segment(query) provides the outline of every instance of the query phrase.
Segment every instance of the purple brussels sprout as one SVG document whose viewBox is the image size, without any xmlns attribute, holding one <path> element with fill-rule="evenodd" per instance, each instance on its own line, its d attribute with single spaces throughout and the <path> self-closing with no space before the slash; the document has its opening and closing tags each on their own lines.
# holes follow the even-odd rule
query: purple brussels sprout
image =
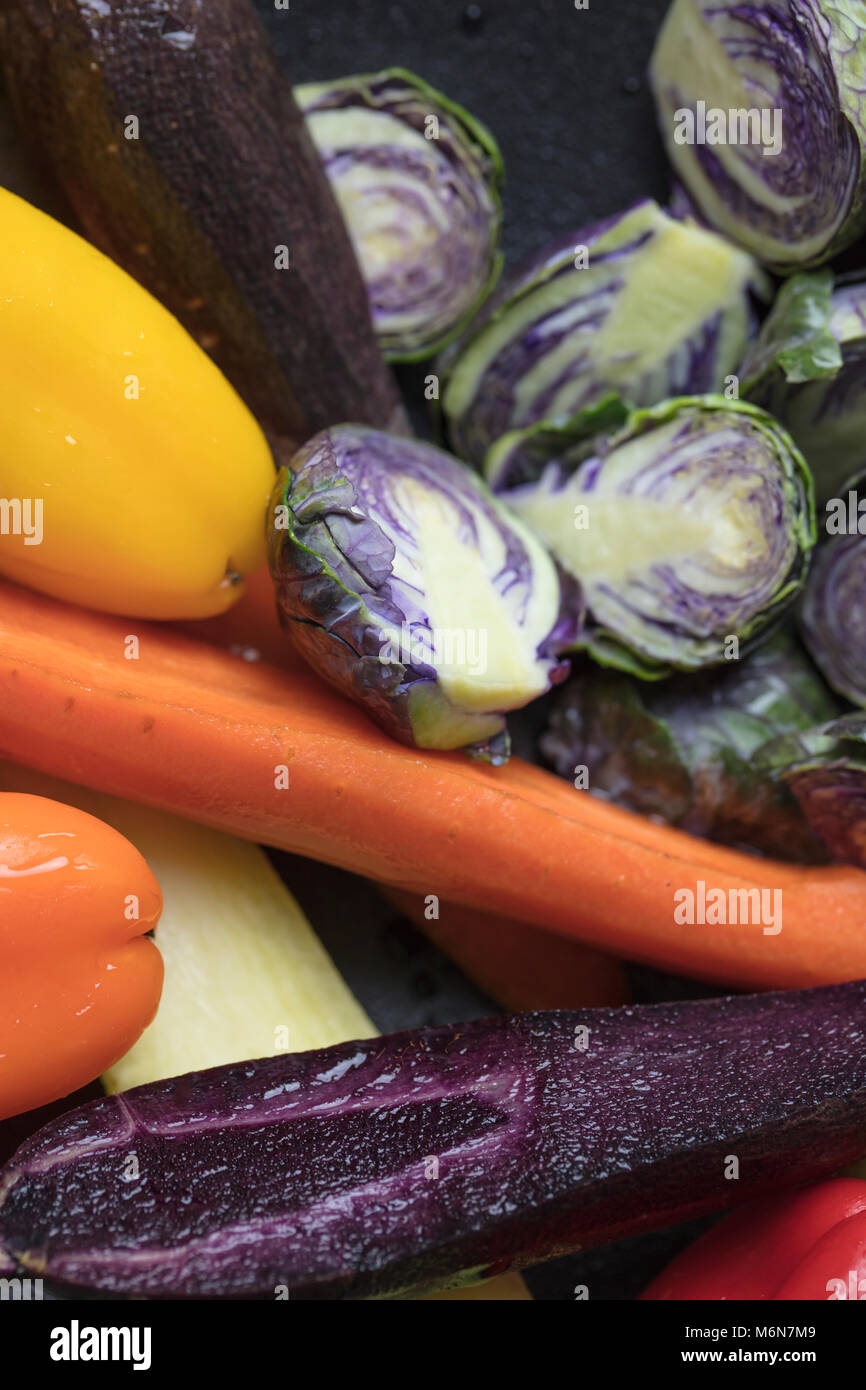
<svg viewBox="0 0 866 1390">
<path fill-rule="evenodd" d="M 294 88 L 296 98 L 344 216 L 367 287 L 373 324 L 384 355 L 392 361 L 419 360 L 442 348 L 474 314 L 499 277 L 502 261 L 499 245 L 503 165 L 496 142 L 488 130 L 461 107 L 405 69 L 394 69 Z"/>
<path fill-rule="evenodd" d="M 673 0 L 657 40 L 650 71 L 661 130 L 676 176 L 707 223 L 780 273 L 823 262 L 857 239 L 866 226 L 866 6 L 856 0 Z"/>
<path fill-rule="evenodd" d="M 819 835 L 834 859 L 866 868 L 866 716 L 856 711 L 811 729 L 778 737 L 757 754 L 759 770 L 769 772 L 793 793 L 814 833 Z"/>
<path fill-rule="evenodd" d="M 750 257 L 696 224 L 670 217 L 651 200 L 644 200 L 625 212 L 549 246 L 501 284 L 477 321 L 443 359 L 442 410 L 452 445 L 459 456 L 481 465 L 487 449 L 508 431 L 543 421 L 562 422 L 615 392 L 632 406 L 652 405 L 671 396 L 721 391 L 741 360 L 752 329 L 751 289 L 765 293 L 765 280 Z"/>
<path fill-rule="evenodd" d="M 849 480 L 840 491 L 841 496 L 827 500 L 822 521 L 826 534 L 818 548 L 806 588 L 801 615 L 803 636 L 814 660 L 831 686 L 854 704 L 866 708 L 866 475 L 865 471 Z"/>
<path fill-rule="evenodd" d="M 788 788 L 759 763 L 758 750 L 784 734 L 799 734 L 839 713 L 839 706 L 795 637 L 783 630 L 773 635 L 743 660 L 731 661 L 725 669 L 676 675 L 665 681 L 649 682 L 586 662 L 554 696 L 539 744 L 541 756 L 561 776 L 573 782 L 577 768 L 586 768 L 590 793 L 695 835 L 785 860 L 821 862 L 827 854 Z"/>
<path fill-rule="evenodd" d="M 785 431 L 765 412 L 749 404 L 716 396 L 680 398 L 631 414 L 619 431 L 607 437 L 586 437 L 587 418 L 562 427 L 543 426 L 506 436 L 487 456 L 488 476 L 514 512 L 547 544 L 561 565 L 580 582 L 589 617 L 581 641 L 596 660 L 652 680 L 675 669 L 693 670 L 743 656 L 776 625 L 802 589 L 816 535 L 811 478 L 803 457 Z M 594 428 L 604 406 L 587 417 Z"/>
<path fill-rule="evenodd" d="M 383 728 L 404 743 L 430 749 L 468 748 L 499 763 L 509 755 L 504 712 L 524 706 L 568 674 L 560 654 L 575 645 L 583 617 L 577 584 L 561 572 L 539 539 L 492 494 L 474 472 L 436 447 L 359 426 L 343 425 L 316 435 L 280 473 L 272 497 L 268 552 L 282 622 L 293 642 L 319 674 L 362 705 Z"/>
<path fill-rule="evenodd" d="M 804 454 L 814 476 L 819 502 L 837 494 L 844 481 L 866 463 L 866 273 L 846 275 L 835 281 L 829 269 L 796 274 L 785 282 L 740 371 L 744 392 L 748 398 L 766 409 L 785 425 Z"/>
</svg>

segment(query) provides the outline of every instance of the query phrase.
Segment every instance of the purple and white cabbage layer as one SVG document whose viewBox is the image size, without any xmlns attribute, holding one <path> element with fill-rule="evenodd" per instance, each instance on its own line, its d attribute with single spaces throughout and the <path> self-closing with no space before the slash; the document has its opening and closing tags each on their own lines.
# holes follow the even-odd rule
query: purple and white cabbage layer
<svg viewBox="0 0 866 1390">
<path fill-rule="evenodd" d="M 801 615 L 803 636 L 814 660 L 831 686 L 854 704 L 866 708 L 866 471 L 848 481 L 841 490 L 840 498 L 828 503 L 822 521 L 826 534 L 817 550 L 807 585 Z"/>
<path fill-rule="evenodd" d="M 749 399 L 765 408 L 786 426 L 805 456 L 813 474 L 819 501 L 836 496 L 847 479 L 866 465 L 866 273 L 846 275 L 835 282 L 830 269 L 794 274 L 783 286 L 741 369 L 742 389 Z"/>
<path fill-rule="evenodd" d="M 858 238 L 866 226 L 866 5 L 856 0 L 673 0 L 657 40 L 650 71 L 662 135 L 676 175 L 707 222 L 780 273 L 825 261 Z"/>
<path fill-rule="evenodd" d="M 724 390 L 726 376 L 735 370 L 745 350 L 752 325 L 750 287 L 764 288 L 756 263 L 710 231 L 670 217 L 649 199 L 624 212 L 548 247 L 502 283 L 477 322 L 444 359 L 442 408 L 454 452 L 480 465 L 488 448 L 508 431 L 544 420 L 561 422 L 615 392 L 633 406 L 650 405 L 671 396 Z"/>
<path fill-rule="evenodd" d="M 542 462 L 538 445 L 545 445 L 547 462 L 537 478 L 501 493 L 512 509 L 545 542 L 562 566 L 580 582 L 589 615 L 582 643 L 598 661 L 650 679 L 668 674 L 671 668 L 698 669 L 742 656 L 778 622 L 802 588 L 816 534 L 811 478 L 803 458 L 786 432 L 766 412 L 746 403 L 708 395 L 667 401 L 652 409 L 633 412 L 623 427 L 610 437 L 580 442 L 578 426 L 527 431 L 536 471 Z M 516 451 L 506 438 L 501 447 Z"/>
<path fill-rule="evenodd" d="M 316 435 L 280 473 L 272 496 L 269 556 L 281 618 L 294 644 L 323 677 L 362 705 L 381 726 L 404 743 L 430 749 L 471 748 L 497 762 L 508 756 L 504 712 L 526 705 L 568 673 L 560 654 L 576 644 L 582 620 L 582 604 L 576 583 L 561 573 L 541 542 L 493 496 L 475 473 L 436 447 L 358 426 L 343 425 Z"/>
<path fill-rule="evenodd" d="M 382 351 L 391 360 L 417 360 L 444 346 L 474 314 L 499 276 L 502 260 L 498 245 L 501 222 L 502 159 L 491 132 L 461 107 L 405 69 L 395 68 L 294 89 L 348 227 L 366 284 L 374 326 Z"/>
</svg>

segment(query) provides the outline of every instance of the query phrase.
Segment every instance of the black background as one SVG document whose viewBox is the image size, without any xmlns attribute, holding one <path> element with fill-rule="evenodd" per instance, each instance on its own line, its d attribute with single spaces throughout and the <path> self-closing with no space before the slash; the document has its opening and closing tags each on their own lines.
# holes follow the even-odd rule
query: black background
<svg viewBox="0 0 866 1390">
<path fill-rule="evenodd" d="M 625 207 L 642 196 L 667 197 L 668 181 L 645 75 L 653 42 L 669 0 L 589 0 L 590 9 L 577 11 L 572 0 L 492 0 L 468 5 L 450 0 L 290 0 L 291 9 L 275 11 L 272 0 L 255 1 L 285 70 L 293 82 L 313 81 L 391 66 L 407 66 L 488 124 L 502 150 L 506 171 L 504 247 L 510 261 L 534 251 L 548 241 Z"/>
</svg>

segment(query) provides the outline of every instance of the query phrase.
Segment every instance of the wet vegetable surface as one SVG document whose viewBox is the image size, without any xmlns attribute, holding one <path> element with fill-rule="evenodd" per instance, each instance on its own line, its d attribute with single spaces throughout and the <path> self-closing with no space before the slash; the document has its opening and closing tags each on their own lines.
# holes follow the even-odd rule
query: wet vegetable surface
<svg viewBox="0 0 866 1390">
<path fill-rule="evenodd" d="M 64 1115 L 22 1146 L 0 1178 L 0 1246 L 10 1261 L 79 1288 L 154 1296 L 274 1297 L 281 1287 L 303 1297 L 375 1297 L 454 1280 L 454 1270 L 482 1271 L 610 1240 L 733 1204 L 768 1190 L 826 1175 L 862 1153 L 866 1128 L 866 982 L 813 990 L 622 1009 L 522 1015 L 394 1035 L 303 1054 L 229 1066 L 135 1089 Z M 725 1180 L 725 1160 L 733 1152 L 740 1161 L 739 1181 Z"/>
<path fill-rule="evenodd" d="M 795 638 L 783 631 L 761 645 L 747 658 L 698 677 L 679 677 L 653 683 L 587 664 L 559 691 L 540 741 L 541 756 L 562 776 L 572 782 L 582 766 L 592 793 L 715 841 L 742 845 L 779 858 L 803 862 L 821 861 L 822 847 L 787 788 L 756 761 L 755 754 L 767 741 L 806 729 L 837 714 L 839 706 Z"/>
<path fill-rule="evenodd" d="M 866 867 L 866 716 L 857 711 L 801 733 L 790 733 L 773 740 L 758 755 L 759 761 L 791 789 L 816 832 L 820 835 L 834 858 Z"/>
</svg>

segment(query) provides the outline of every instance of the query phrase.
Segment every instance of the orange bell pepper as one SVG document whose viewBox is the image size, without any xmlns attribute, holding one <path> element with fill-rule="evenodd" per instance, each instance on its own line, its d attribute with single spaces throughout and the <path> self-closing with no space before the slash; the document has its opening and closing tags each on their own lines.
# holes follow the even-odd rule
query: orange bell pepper
<svg viewBox="0 0 866 1390">
<path fill-rule="evenodd" d="M 139 852 L 115 830 L 78 809 L 36 796 L 0 793 L 0 1119 L 40 1106 L 66 1095 L 96 1078 L 127 1051 L 155 1014 L 162 986 L 163 962 L 155 945 L 144 935 L 156 925 L 163 905 L 159 885 Z"/>
</svg>

